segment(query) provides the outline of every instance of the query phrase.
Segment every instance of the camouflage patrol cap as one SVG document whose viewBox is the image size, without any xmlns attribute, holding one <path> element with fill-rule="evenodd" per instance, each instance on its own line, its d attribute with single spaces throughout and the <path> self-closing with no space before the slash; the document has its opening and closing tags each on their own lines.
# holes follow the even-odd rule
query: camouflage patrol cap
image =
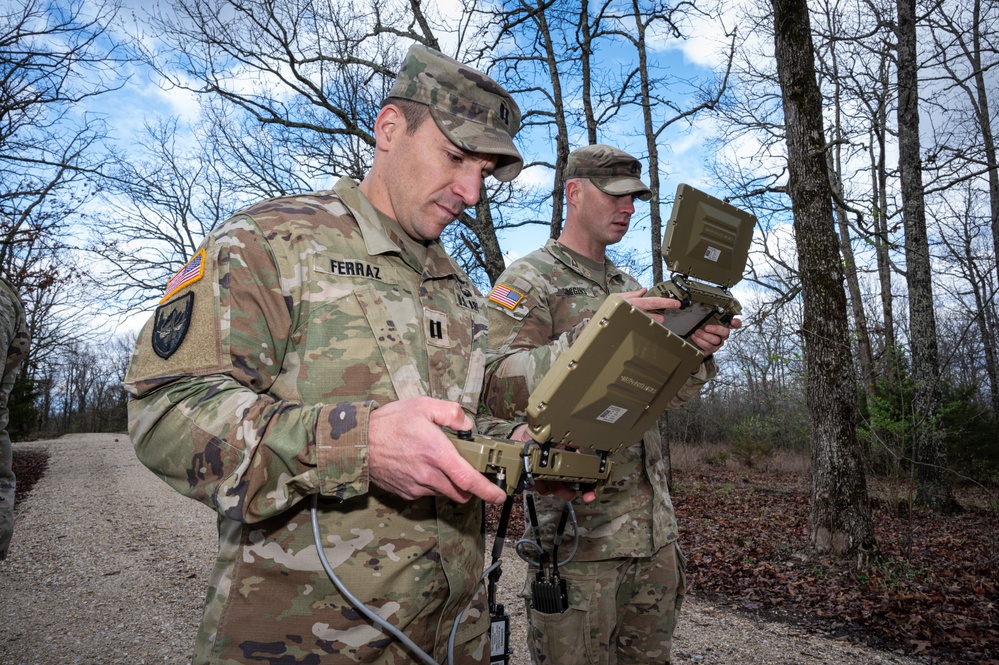
<svg viewBox="0 0 999 665">
<path fill-rule="evenodd" d="M 631 194 L 644 201 L 651 200 L 652 192 L 641 180 L 641 163 L 635 158 L 622 150 L 603 144 L 597 144 L 576 149 L 569 154 L 565 172 L 565 180 L 581 178 L 590 180 L 596 187 L 605 193 L 614 196 Z"/>
<path fill-rule="evenodd" d="M 387 97 L 404 99 L 427 105 L 438 128 L 456 145 L 469 152 L 497 155 L 498 159 L 493 175 L 498 181 L 512 181 L 522 170 L 524 160 L 511 139 L 520 128 L 521 111 L 508 92 L 492 79 L 472 68 L 421 44 L 414 44 L 409 50 L 394 84 Z"/>
</svg>

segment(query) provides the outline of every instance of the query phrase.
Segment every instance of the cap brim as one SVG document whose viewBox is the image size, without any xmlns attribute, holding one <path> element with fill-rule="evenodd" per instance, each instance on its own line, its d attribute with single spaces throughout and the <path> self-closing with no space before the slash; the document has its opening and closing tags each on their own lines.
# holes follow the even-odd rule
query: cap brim
<svg viewBox="0 0 999 665">
<path fill-rule="evenodd" d="M 640 179 L 621 176 L 614 176 L 606 178 L 590 178 L 593 183 L 602 191 L 607 194 L 614 196 L 632 195 L 643 201 L 649 201 L 652 197 L 652 192 Z"/>
<path fill-rule="evenodd" d="M 504 182 L 514 180 L 523 168 L 523 159 L 513 142 L 509 133 L 502 129 L 456 116 L 431 105 L 430 113 L 439 129 L 451 142 L 469 152 L 497 156 L 497 164 L 492 174 L 497 180 Z"/>
</svg>

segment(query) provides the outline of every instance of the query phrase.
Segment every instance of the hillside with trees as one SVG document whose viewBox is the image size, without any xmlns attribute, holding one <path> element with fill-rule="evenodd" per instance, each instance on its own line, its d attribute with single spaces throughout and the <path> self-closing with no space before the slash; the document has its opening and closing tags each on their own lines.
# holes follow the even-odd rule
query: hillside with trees
<svg viewBox="0 0 999 665">
<path fill-rule="evenodd" d="M 511 91 L 525 113 L 519 144 L 529 167 L 513 183 L 488 182 L 481 201 L 448 229 L 443 241 L 480 288 L 487 291 L 524 233 L 540 244 L 562 230 L 563 164 L 572 148 L 595 142 L 619 144 L 641 158 L 654 197 L 637 211 L 629 239 L 611 258 L 650 285 L 669 278 L 660 254 L 663 229 L 678 182 L 688 182 L 755 214 L 758 221 L 746 277 L 736 290 L 745 322 L 718 356 L 722 371 L 694 401 L 661 419 L 671 446 L 696 446 L 749 470 L 782 453 L 808 457 L 806 551 L 870 571 L 889 545 L 871 505 L 906 506 L 906 514 L 961 519 L 970 490 L 994 514 L 999 476 L 999 165 L 995 92 L 999 87 L 999 5 L 973 0 L 870 2 L 852 5 L 797 0 L 673 3 L 642 2 L 455 3 L 447 15 L 433 3 L 325 2 L 314 0 L 172 0 L 130 8 L 112 0 L 29 0 L 0 8 L 0 270 L 25 299 L 34 342 L 11 399 L 11 430 L 15 438 L 126 429 L 125 396 L 120 387 L 135 335 L 106 323 L 153 309 L 171 275 L 187 262 L 207 232 L 247 204 L 268 197 L 328 187 L 340 176 L 360 178 L 372 160 L 372 120 L 408 45 L 421 42 L 487 71 Z M 126 127 L 115 112 L 133 102 L 137 84 L 197 110 L 139 118 Z"/>
</svg>

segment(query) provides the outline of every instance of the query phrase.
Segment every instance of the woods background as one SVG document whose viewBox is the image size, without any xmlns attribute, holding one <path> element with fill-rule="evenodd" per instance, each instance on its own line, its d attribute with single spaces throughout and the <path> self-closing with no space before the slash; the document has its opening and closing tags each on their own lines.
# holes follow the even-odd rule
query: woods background
<svg viewBox="0 0 999 665">
<path fill-rule="evenodd" d="M 999 237 L 999 170 L 995 140 L 999 5 L 978 0 L 829 2 L 794 0 L 727 2 L 477 2 L 270 0 L 140 3 L 8 0 L 0 5 L 0 270 L 25 298 L 34 344 L 11 398 L 11 430 L 14 437 L 125 430 L 125 395 L 120 387 L 135 335 L 108 332 L 107 317 L 152 310 L 170 276 L 189 259 L 206 233 L 246 204 L 262 198 L 328 187 L 340 176 L 362 178 L 372 158 L 374 117 L 409 44 L 419 41 L 477 66 L 510 89 L 525 115 L 517 141 L 530 168 L 514 183 L 488 182 L 482 201 L 448 229 L 444 242 L 484 292 L 503 269 L 513 238 L 533 228 L 533 249 L 561 231 L 563 183 L 559 175 L 571 148 L 600 141 L 626 147 L 643 161 L 654 196 L 613 260 L 651 285 L 665 278 L 659 246 L 677 182 L 687 182 L 753 212 L 759 218 L 748 274 L 737 290 L 745 322 L 719 355 L 723 372 L 687 408 L 667 415 L 661 425 L 672 443 L 711 444 L 710 453 L 756 466 L 780 451 L 809 452 L 813 479 L 808 538 L 814 550 L 849 556 L 872 550 L 867 477 L 890 477 L 909 488 L 904 498 L 945 514 L 958 508 L 952 491 L 966 484 L 992 487 L 999 473 L 999 365 L 996 340 Z M 119 123 L 130 85 L 143 76 L 167 94 L 196 101 L 194 116 L 148 116 L 138 133 Z M 694 137 L 703 143 L 696 172 L 678 164 L 674 147 Z"/>
</svg>

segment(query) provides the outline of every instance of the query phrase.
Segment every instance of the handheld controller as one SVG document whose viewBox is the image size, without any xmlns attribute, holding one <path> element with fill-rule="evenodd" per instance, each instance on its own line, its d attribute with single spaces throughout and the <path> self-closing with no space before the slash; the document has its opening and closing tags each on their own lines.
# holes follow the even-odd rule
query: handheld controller
<svg viewBox="0 0 999 665">
<path fill-rule="evenodd" d="M 699 348 L 664 327 L 616 293 L 608 297 L 590 319 L 569 349 L 560 354 L 529 396 L 526 415 L 530 440 L 525 443 L 465 432 L 447 433 L 458 450 L 479 472 L 491 477 L 510 495 L 518 493 L 539 479 L 593 485 L 598 494 L 611 473 L 613 452 L 642 438 L 705 357 Z"/>
<path fill-rule="evenodd" d="M 679 184 L 662 243 L 662 256 L 672 274 L 669 279 L 652 287 L 645 295 L 676 299 L 682 304 L 680 308 L 659 311 L 665 317 L 664 326 L 684 338 L 688 338 L 694 331 L 707 325 L 728 325 L 734 317 L 742 314 L 742 306 L 729 289 L 741 280 L 747 261 L 756 219 L 752 214 L 685 184 Z"/>
<path fill-rule="evenodd" d="M 660 283 L 649 289 L 645 296 L 665 297 L 679 301 L 682 305 L 677 309 L 660 310 L 659 313 L 664 316 L 664 326 L 687 339 L 696 330 L 709 325 L 721 325 L 728 326 L 732 319 L 742 313 L 741 303 L 726 289 L 721 288 L 710 290 L 704 289 L 703 285 L 691 281 L 680 275 L 674 275 L 668 280 Z"/>
<path fill-rule="evenodd" d="M 459 452 L 476 470 L 492 478 L 496 484 L 510 495 L 518 493 L 530 486 L 534 480 L 546 480 L 593 485 L 597 492 L 603 486 L 613 465 L 606 452 L 591 454 L 556 447 L 548 443 L 540 444 L 535 441 L 521 442 L 475 434 L 469 431 L 451 432 L 444 430 Z"/>
</svg>

